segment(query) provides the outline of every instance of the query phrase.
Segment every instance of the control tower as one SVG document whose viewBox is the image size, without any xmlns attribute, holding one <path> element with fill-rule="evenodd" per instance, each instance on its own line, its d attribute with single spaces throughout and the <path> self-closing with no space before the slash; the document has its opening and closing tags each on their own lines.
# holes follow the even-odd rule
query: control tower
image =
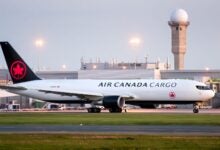
<svg viewBox="0 0 220 150">
<path fill-rule="evenodd" d="M 171 13 L 170 20 L 168 23 L 171 28 L 172 36 L 172 52 L 174 55 L 174 69 L 177 70 L 183 70 L 184 68 L 184 56 L 186 52 L 186 34 L 187 28 L 189 24 L 188 17 L 188 15 L 186 11 L 182 9 L 176 9 Z"/>
</svg>

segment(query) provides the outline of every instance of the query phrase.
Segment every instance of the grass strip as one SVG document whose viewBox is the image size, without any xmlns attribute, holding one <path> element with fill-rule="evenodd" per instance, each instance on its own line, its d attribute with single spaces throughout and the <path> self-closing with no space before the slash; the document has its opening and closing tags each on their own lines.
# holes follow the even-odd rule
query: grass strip
<svg viewBox="0 0 220 150">
<path fill-rule="evenodd" d="M 72 149 L 107 149 L 105 150 L 112 149 L 147 149 L 191 149 L 189 150 L 198 149 L 204 149 L 202 150 L 211 149 L 220 149 L 220 137 L 192 136 L 160 136 L 138 135 L 125 135 L 107 134 L 109 135 L 103 134 L 87 134 L 89 135 L 81 134 L 0 134 L 0 149 L 3 150 L 26 150 L 24 149 L 33 150 L 38 150 L 63 149 L 67 150 Z"/>
<path fill-rule="evenodd" d="M 102 113 L 98 114 L 78 113 L 38 113 L 20 112 L 18 113 L 0 113 L 0 125 L 5 125 L 28 124 L 69 124 L 76 125 L 80 124 L 87 125 L 220 125 L 220 114 L 169 114 L 139 113 L 124 113 L 120 114 Z"/>
</svg>

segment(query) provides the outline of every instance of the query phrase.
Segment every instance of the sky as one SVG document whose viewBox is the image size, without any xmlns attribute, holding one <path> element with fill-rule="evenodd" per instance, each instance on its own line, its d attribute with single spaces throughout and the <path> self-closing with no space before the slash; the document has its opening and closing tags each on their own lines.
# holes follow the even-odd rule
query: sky
<svg viewBox="0 0 220 150">
<path fill-rule="evenodd" d="M 119 62 L 125 62 L 144 61 L 146 55 L 149 61 L 153 62 L 159 59 L 164 63 L 168 57 L 173 68 L 173 55 L 171 52 L 171 31 L 168 22 L 172 11 L 178 8 L 182 8 L 186 10 L 189 16 L 190 25 L 187 32 L 187 52 L 185 56 L 185 69 L 203 69 L 207 68 L 214 69 L 220 69 L 219 57 L 220 45 L 220 1 L 218 0 L 0 0 L 0 41 L 9 41 L 17 51 L 31 67 L 36 71 L 39 65 L 41 69 L 46 68 L 50 70 L 60 70 L 65 63 L 67 70 L 79 70 L 81 57 L 88 62 L 92 60 L 94 63 L 98 58 L 103 62 L 110 62 L 113 58 Z M 141 39 L 141 45 L 134 48 L 129 42 L 132 37 L 137 37 Z M 34 42 L 38 39 L 43 39 L 45 44 L 41 47 L 37 47 Z M 2 53 L 0 51 L 0 67 L 6 66 Z"/>
</svg>

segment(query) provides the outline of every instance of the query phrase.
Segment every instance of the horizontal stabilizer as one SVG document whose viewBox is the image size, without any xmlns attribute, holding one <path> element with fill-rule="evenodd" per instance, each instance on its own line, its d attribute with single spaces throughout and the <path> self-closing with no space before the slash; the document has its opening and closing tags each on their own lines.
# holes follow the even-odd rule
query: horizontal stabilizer
<svg viewBox="0 0 220 150">
<path fill-rule="evenodd" d="M 7 90 L 28 90 L 26 88 L 19 86 L 15 87 L 17 86 L 6 86 L 0 85 L 0 89 Z"/>
<path fill-rule="evenodd" d="M 0 98 L 10 97 L 19 96 L 17 94 L 11 93 L 4 90 L 0 90 Z"/>
</svg>

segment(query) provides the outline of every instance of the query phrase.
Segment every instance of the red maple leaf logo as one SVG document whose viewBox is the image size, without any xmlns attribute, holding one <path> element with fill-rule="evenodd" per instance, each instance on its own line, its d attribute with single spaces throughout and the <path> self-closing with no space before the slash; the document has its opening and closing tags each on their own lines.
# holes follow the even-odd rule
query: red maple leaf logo
<svg viewBox="0 0 220 150">
<path fill-rule="evenodd" d="M 169 95 L 170 98 L 173 99 L 177 96 L 176 95 L 175 92 L 170 92 Z"/>
<path fill-rule="evenodd" d="M 14 75 L 22 75 L 24 70 L 25 69 L 21 67 L 20 64 L 16 64 L 16 67 L 13 68 L 13 71 Z"/>
<path fill-rule="evenodd" d="M 16 62 L 12 63 L 10 70 L 10 72 L 13 78 L 17 80 L 19 80 L 25 77 L 26 73 L 26 66 L 23 62 L 19 61 L 14 61 Z"/>
</svg>

